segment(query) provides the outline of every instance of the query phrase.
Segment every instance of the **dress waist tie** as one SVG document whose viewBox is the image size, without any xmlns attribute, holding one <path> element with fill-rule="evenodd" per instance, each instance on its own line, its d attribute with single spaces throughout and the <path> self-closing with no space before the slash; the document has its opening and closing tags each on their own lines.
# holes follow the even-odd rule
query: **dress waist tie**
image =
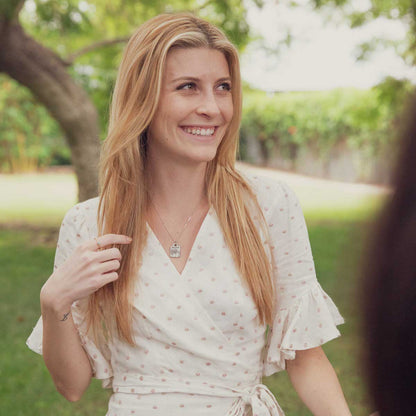
<svg viewBox="0 0 416 416">
<path fill-rule="evenodd" d="M 247 385 L 241 388 L 229 385 L 221 385 L 207 382 L 203 383 L 187 380 L 168 380 L 163 378 L 148 376 L 139 376 L 129 375 L 121 376 L 115 375 L 113 382 L 113 389 L 115 393 L 133 393 L 138 394 L 167 393 L 189 393 L 210 396 L 235 398 L 236 399 L 231 407 L 225 416 L 244 416 L 247 407 L 251 407 L 253 416 L 284 416 L 284 413 L 271 392 L 264 384 Z"/>
<path fill-rule="evenodd" d="M 240 391 L 236 391 L 240 396 L 238 400 L 233 405 L 228 412 L 226 416 L 244 416 L 245 412 L 246 406 L 251 406 L 253 416 L 284 416 L 284 413 L 276 400 L 274 396 L 266 386 L 262 384 L 258 384 L 254 386 L 247 387 Z"/>
</svg>

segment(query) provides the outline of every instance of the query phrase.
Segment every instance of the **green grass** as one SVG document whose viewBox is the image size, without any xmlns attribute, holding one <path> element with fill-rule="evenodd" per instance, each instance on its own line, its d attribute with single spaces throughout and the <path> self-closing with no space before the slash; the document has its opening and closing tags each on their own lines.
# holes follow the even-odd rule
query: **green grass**
<svg viewBox="0 0 416 416">
<path fill-rule="evenodd" d="M 59 223 L 64 213 L 75 201 L 74 179 L 72 175 L 0 176 L 2 195 L 0 202 L 0 324 L 4 334 L 0 340 L 0 415 L 49 416 L 61 415 L 105 415 L 109 391 L 103 391 L 98 382 L 93 382 L 81 402 L 73 404 L 66 402 L 56 391 L 41 358 L 27 348 L 25 342 L 39 314 L 39 290 L 52 269 L 53 257 Z M 359 287 L 359 266 L 368 218 L 372 216 L 381 198 L 376 196 L 364 197 L 362 193 L 350 194 L 347 203 L 337 202 L 332 188 L 325 189 L 325 184 L 313 183 L 309 186 L 292 186 L 299 196 L 306 213 L 309 232 L 319 280 L 324 288 L 333 299 L 347 323 L 339 327 L 343 336 L 326 344 L 324 348 L 337 373 L 354 416 L 368 416 L 372 410 L 366 401 L 362 366 L 359 359 L 361 339 L 359 330 L 360 318 L 356 293 Z M 302 404 L 291 386 L 286 374 L 282 372 L 265 379 L 266 384 L 270 387 L 288 416 L 305 416 L 311 414 Z M 325 200 L 325 195 L 332 195 L 331 203 Z M 21 224 L 12 228 L 9 224 Z"/>
<path fill-rule="evenodd" d="M 0 415 L 18 416 L 95 415 L 104 415 L 106 411 L 107 394 L 102 391 L 98 382 L 93 383 L 82 403 L 71 404 L 57 393 L 41 358 L 26 347 L 25 342 L 40 313 L 39 306 L 39 290 L 52 269 L 54 247 L 48 241 L 55 238 L 55 231 L 37 229 L 25 230 L 8 230 L 0 229 L 0 262 L 2 266 L 0 272 L 0 326 L 4 334 L 0 340 L 0 374 L 2 381 L 0 385 Z"/>
</svg>

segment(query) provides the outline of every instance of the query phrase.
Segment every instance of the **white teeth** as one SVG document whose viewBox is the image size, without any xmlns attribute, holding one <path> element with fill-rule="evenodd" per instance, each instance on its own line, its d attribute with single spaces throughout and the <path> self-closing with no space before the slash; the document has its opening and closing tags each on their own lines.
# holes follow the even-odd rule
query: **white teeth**
<svg viewBox="0 0 416 416">
<path fill-rule="evenodd" d="M 198 128 L 192 127 L 194 128 L 186 127 L 184 128 L 185 132 L 195 135 L 206 136 L 211 136 L 214 134 L 215 128 L 206 128 L 208 129 L 202 128 Z"/>
</svg>

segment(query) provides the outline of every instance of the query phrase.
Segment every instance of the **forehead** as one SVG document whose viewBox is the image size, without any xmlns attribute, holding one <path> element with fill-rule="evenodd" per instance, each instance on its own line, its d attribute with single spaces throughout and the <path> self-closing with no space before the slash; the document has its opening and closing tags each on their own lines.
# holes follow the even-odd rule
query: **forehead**
<svg viewBox="0 0 416 416">
<path fill-rule="evenodd" d="M 220 78 L 229 77 L 230 75 L 228 64 L 224 54 L 222 52 L 215 49 L 205 48 L 174 48 L 168 53 L 165 68 L 165 81 L 171 81 L 176 78 L 186 76 L 200 78 Z"/>
</svg>

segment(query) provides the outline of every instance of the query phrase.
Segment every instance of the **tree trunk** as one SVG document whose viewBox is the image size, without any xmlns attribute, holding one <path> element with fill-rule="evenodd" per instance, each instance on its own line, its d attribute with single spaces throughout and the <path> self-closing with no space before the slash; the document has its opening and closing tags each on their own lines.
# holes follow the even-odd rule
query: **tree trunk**
<svg viewBox="0 0 416 416">
<path fill-rule="evenodd" d="M 26 35 L 20 24 L 16 21 L 9 21 L 0 15 L 0 72 L 4 72 L 29 89 L 48 110 L 64 131 L 67 142 L 71 150 L 72 160 L 78 182 L 78 197 L 80 201 L 96 196 L 98 192 L 98 171 L 99 151 L 100 147 L 98 117 L 95 107 L 84 90 L 78 85 L 74 81 L 67 72 L 65 64 L 58 56 L 38 43 L 33 39 Z"/>
</svg>

